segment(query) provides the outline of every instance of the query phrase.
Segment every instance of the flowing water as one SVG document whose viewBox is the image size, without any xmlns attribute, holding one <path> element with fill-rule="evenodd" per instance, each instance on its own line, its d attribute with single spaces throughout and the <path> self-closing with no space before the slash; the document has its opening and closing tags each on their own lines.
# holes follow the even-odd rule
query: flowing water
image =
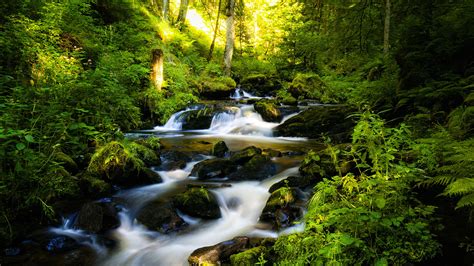
<svg viewBox="0 0 474 266">
<path fill-rule="evenodd" d="M 169 197 L 182 191 L 186 184 L 199 182 L 190 173 L 197 162 L 213 157 L 208 155 L 211 144 L 223 139 L 230 149 L 234 151 L 253 145 L 263 148 L 272 148 L 289 154 L 308 150 L 318 144 L 303 138 L 274 138 L 271 130 L 280 124 L 265 122 L 254 110 L 252 105 L 236 104 L 235 106 L 214 114 L 212 121 L 208 129 L 183 131 L 182 127 L 187 113 L 198 107 L 189 108 L 174 114 L 165 125 L 156 127 L 152 130 L 146 130 L 130 135 L 136 137 L 151 135 L 159 136 L 165 149 L 172 150 L 191 151 L 198 154 L 193 161 L 188 163 L 184 169 L 168 171 L 156 170 L 162 178 L 162 183 L 119 191 L 111 200 L 121 203 L 120 226 L 109 235 L 117 243 L 114 249 L 108 249 L 95 241 L 94 236 L 72 228 L 71 223 L 72 218 L 66 219 L 62 226 L 50 230 L 56 234 L 66 235 L 94 248 L 99 255 L 99 265 L 187 265 L 187 258 L 195 250 L 201 247 L 213 245 L 237 236 L 272 237 L 302 229 L 301 225 L 278 232 L 259 226 L 259 217 L 270 195 L 268 190 L 271 185 L 291 175 L 297 175 L 301 156 L 289 156 L 272 159 L 277 166 L 277 174 L 262 181 L 227 182 L 225 187 L 216 186 L 211 191 L 218 200 L 221 218 L 211 221 L 198 219 L 181 214 L 179 215 L 191 226 L 186 230 L 178 233 L 164 234 L 149 230 L 136 220 L 136 215 L 146 203 L 157 199 Z M 236 99 L 250 96 L 238 88 L 231 98 Z"/>
</svg>

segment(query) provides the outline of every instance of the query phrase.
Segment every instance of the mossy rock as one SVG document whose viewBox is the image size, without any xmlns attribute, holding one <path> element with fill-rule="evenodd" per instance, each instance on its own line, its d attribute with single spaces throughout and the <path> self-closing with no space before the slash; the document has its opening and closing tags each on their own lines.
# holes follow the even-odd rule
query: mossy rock
<svg viewBox="0 0 474 266">
<path fill-rule="evenodd" d="M 310 187 L 312 188 L 317 182 L 321 180 L 322 182 L 322 178 L 319 178 L 318 175 L 305 175 L 303 176 L 290 176 L 274 184 L 270 187 L 269 192 L 272 193 L 277 190 L 283 187 L 294 187 L 302 189 L 305 189 Z"/>
<path fill-rule="evenodd" d="M 321 100 L 323 96 L 323 93 L 327 90 L 327 86 L 323 80 L 316 74 L 312 73 L 307 73 L 303 74 L 299 73 L 296 76 L 290 84 L 288 90 L 289 93 L 295 98 L 303 98 Z"/>
<path fill-rule="evenodd" d="M 264 208 L 260 217 L 260 221 L 270 223 L 273 229 L 279 230 L 280 229 L 292 226 L 295 221 L 301 218 L 303 214 L 303 210 L 301 206 L 301 201 L 298 197 L 297 189 L 288 187 L 282 187 L 274 191 L 273 191 Z"/>
<path fill-rule="evenodd" d="M 251 159 L 235 172 L 234 172 L 229 175 L 229 179 L 233 181 L 252 180 L 263 180 L 270 177 L 276 173 L 276 167 L 272 162 L 270 157 L 266 155 L 257 154 L 253 156 L 252 155 Z"/>
<path fill-rule="evenodd" d="M 226 153 L 230 150 L 229 149 L 224 141 L 220 141 L 215 144 L 214 145 L 211 151 L 211 155 L 218 157 L 225 157 Z"/>
<path fill-rule="evenodd" d="M 200 248 L 192 252 L 192 253 L 188 258 L 188 263 L 191 265 L 224 265 L 230 262 L 230 256 L 241 252 L 245 250 L 249 247 L 249 237 L 235 237 L 233 239 L 219 243 L 215 245 Z"/>
<path fill-rule="evenodd" d="M 295 189 L 294 188 L 286 187 L 282 187 L 272 192 L 270 197 L 267 202 L 263 212 L 274 212 L 278 209 L 289 205 L 296 202 L 297 200 L 297 193 Z"/>
<path fill-rule="evenodd" d="M 323 139 L 321 138 L 328 135 L 334 143 L 349 142 L 354 124 L 353 118 L 347 118 L 354 110 L 344 106 L 314 106 L 287 120 L 282 124 L 275 128 L 274 133 L 276 136 L 295 137 L 306 137 L 314 139 Z"/>
<path fill-rule="evenodd" d="M 191 216 L 206 219 L 216 219 L 221 217 L 219 206 L 216 197 L 208 189 L 204 188 L 198 188 L 194 187 L 189 189 L 183 193 L 176 195 L 173 199 L 173 205 L 178 209 L 184 213 Z"/>
<path fill-rule="evenodd" d="M 260 148 L 253 146 L 249 146 L 242 150 L 236 152 L 231 155 L 230 160 L 237 164 L 242 165 L 249 161 L 253 157 L 256 155 L 262 154 L 262 150 Z"/>
<path fill-rule="evenodd" d="M 86 195 L 90 195 L 95 197 L 100 196 L 104 196 L 109 194 L 112 192 L 112 188 L 111 184 L 106 182 L 98 176 L 95 176 L 90 173 L 86 172 L 80 175 L 78 184 L 80 189 L 82 193 Z"/>
<path fill-rule="evenodd" d="M 260 96 L 266 96 L 277 90 L 281 87 L 281 83 L 278 78 L 273 76 L 269 76 L 262 74 L 251 74 L 241 80 L 240 84 L 243 89 L 255 95 Z"/>
<path fill-rule="evenodd" d="M 267 253 L 267 248 L 263 246 L 258 246 L 230 256 L 231 265 L 239 266 L 256 265 L 259 261 L 260 256 Z"/>
<path fill-rule="evenodd" d="M 262 153 L 264 155 L 268 155 L 270 157 L 282 157 L 282 152 L 280 151 L 268 148 L 269 149 L 264 149 Z"/>
<path fill-rule="evenodd" d="M 77 163 L 68 155 L 60 151 L 54 153 L 54 160 L 62 165 L 69 173 L 73 174 L 77 173 L 79 169 Z"/>
<path fill-rule="evenodd" d="M 280 122 L 282 119 L 282 115 L 280 111 L 274 103 L 270 101 L 259 101 L 254 104 L 254 108 L 258 114 L 259 113 L 262 116 L 263 120 L 269 122 Z"/>
<path fill-rule="evenodd" d="M 190 130 L 209 129 L 213 118 L 216 113 L 220 111 L 220 110 L 213 108 L 204 108 L 204 109 L 188 111 L 185 118 L 183 122 L 182 129 L 185 130 Z"/>
<path fill-rule="evenodd" d="M 137 219 L 141 224 L 145 225 L 148 229 L 160 232 L 162 233 L 177 232 L 187 227 L 187 223 L 179 216 L 172 205 L 172 204 L 159 201 L 153 201 L 148 203 L 138 212 Z"/>
<path fill-rule="evenodd" d="M 191 176 L 195 176 L 200 180 L 206 180 L 216 178 L 222 178 L 237 170 L 237 165 L 233 161 L 226 159 L 216 158 L 214 159 L 210 159 L 202 161 L 195 165 L 191 173 Z"/>
<path fill-rule="evenodd" d="M 219 77 L 215 78 L 208 78 L 201 80 L 201 84 L 196 84 L 201 97 L 206 99 L 213 100 L 228 99 L 233 92 L 236 87 L 236 82 L 232 78 L 228 77 Z"/>
</svg>

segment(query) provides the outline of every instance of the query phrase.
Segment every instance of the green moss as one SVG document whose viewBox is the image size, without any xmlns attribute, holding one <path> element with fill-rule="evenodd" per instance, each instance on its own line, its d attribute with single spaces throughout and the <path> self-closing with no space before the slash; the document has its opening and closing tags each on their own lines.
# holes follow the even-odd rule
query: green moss
<svg viewBox="0 0 474 266">
<path fill-rule="evenodd" d="M 236 254 L 230 256 L 231 265 L 241 266 L 252 265 L 256 265 L 260 260 L 261 255 L 266 253 L 267 251 L 266 247 L 262 246 L 258 246 Z"/>
<path fill-rule="evenodd" d="M 290 204 L 295 202 L 297 200 L 296 195 L 296 191 L 294 188 L 286 187 L 281 187 L 272 193 L 265 207 L 264 211 L 268 212 L 269 211 L 275 211 L 279 208 L 284 207 Z"/>
<path fill-rule="evenodd" d="M 185 192 L 178 195 L 173 198 L 173 203 L 178 209 L 187 214 L 196 217 L 207 219 L 214 219 L 220 217 L 220 210 L 218 205 L 217 200 L 213 194 L 209 192 L 206 188 L 190 188 Z"/>
</svg>

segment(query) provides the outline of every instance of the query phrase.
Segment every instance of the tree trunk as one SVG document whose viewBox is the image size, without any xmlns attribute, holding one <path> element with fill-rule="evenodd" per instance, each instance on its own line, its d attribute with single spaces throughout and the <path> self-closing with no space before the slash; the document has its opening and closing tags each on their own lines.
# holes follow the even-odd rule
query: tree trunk
<svg viewBox="0 0 474 266">
<path fill-rule="evenodd" d="M 152 65 L 151 80 L 153 84 L 158 91 L 161 91 L 162 86 L 164 77 L 163 76 L 163 63 L 164 55 L 162 50 L 160 49 L 154 49 L 152 52 Z"/>
<path fill-rule="evenodd" d="M 390 30 L 391 4 L 390 0 L 386 0 L 385 13 L 384 33 L 384 37 L 383 50 L 385 56 L 387 56 L 389 51 L 389 42 Z"/>
<path fill-rule="evenodd" d="M 163 15 L 163 20 L 168 21 L 169 9 L 169 0 L 163 0 L 163 9 L 162 7 Z"/>
<path fill-rule="evenodd" d="M 176 23 L 179 25 L 184 23 L 186 19 L 187 12 L 189 3 L 189 0 L 181 0 L 180 3 L 180 5 L 178 17 Z"/>
<path fill-rule="evenodd" d="M 232 59 L 234 47 L 235 32 L 234 23 L 234 17 L 235 13 L 234 10 L 235 4 L 235 0 L 228 0 L 227 4 L 226 15 L 227 16 L 226 23 L 226 43 L 224 57 L 224 63 L 225 67 L 224 71 L 226 76 L 230 76 L 231 74 L 231 69 Z"/>
<path fill-rule="evenodd" d="M 212 58 L 214 48 L 217 35 L 217 34 L 219 27 L 220 14 L 221 10 L 221 6 L 222 0 L 219 0 L 218 5 L 218 9 L 216 21 L 214 31 L 213 39 L 210 47 L 208 56 L 207 61 L 210 62 Z"/>
</svg>

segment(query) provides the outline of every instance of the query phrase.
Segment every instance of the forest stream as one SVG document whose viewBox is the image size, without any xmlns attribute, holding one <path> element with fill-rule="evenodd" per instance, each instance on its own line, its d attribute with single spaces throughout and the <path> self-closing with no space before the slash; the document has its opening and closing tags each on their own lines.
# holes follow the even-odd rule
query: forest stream
<svg viewBox="0 0 474 266">
<path fill-rule="evenodd" d="M 256 97 L 238 88 L 229 100 L 191 106 L 172 115 L 166 124 L 150 130 L 135 131 L 127 134 L 128 138 L 136 139 L 158 136 L 162 145 L 160 166 L 151 167 L 161 178 L 163 182 L 127 189 L 116 187 L 117 191 L 113 197 L 101 199 L 88 205 L 98 204 L 107 210 L 100 221 L 104 224 L 108 223 L 111 227 L 94 234 L 81 229 L 94 227 L 81 220 L 80 215 L 90 217 L 90 224 L 95 222 L 94 207 L 85 207 L 64 217 L 62 226 L 47 229 L 48 246 L 52 251 L 72 248 L 95 250 L 95 263 L 102 265 L 187 265 L 189 256 L 197 249 L 215 245 L 241 245 L 241 240 L 275 238 L 280 235 L 303 230 L 303 223 L 298 223 L 305 211 L 305 203 L 310 193 L 298 190 L 299 201 L 276 212 L 280 217 L 266 217 L 262 213 L 270 196 L 271 186 L 291 176 L 299 176 L 298 168 L 305 153 L 311 149 L 321 149 L 322 144 L 310 139 L 298 137 L 273 137 L 273 129 L 312 104 L 307 103 L 303 106 L 293 107 L 279 107 L 287 112 L 280 123 L 265 122 L 250 103 Z M 213 107 L 212 118 L 207 129 L 183 129 L 204 126 L 196 121 L 186 119 L 193 112 L 201 112 Z M 201 201 L 191 196 L 183 204 L 176 203 L 176 195 L 203 190 L 212 194 L 205 206 L 197 206 Z M 219 159 L 211 155 L 213 144 L 223 140 L 227 147 Z M 231 169 L 227 171 L 228 165 L 220 165 L 218 160 L 227 160 L 224 164 L 240 161 Z M 208 168 L 198 166 L 203 162 L 209 162 Z M 89 256 L 92 254 L 79 252 L 80 256 Z M 252 166 L 252 159 L 260 159 Z M 216 169 L 212 163 L 217 163 Z M 195 210 L 188 210 L 189 206 Z"/>
</svg>

